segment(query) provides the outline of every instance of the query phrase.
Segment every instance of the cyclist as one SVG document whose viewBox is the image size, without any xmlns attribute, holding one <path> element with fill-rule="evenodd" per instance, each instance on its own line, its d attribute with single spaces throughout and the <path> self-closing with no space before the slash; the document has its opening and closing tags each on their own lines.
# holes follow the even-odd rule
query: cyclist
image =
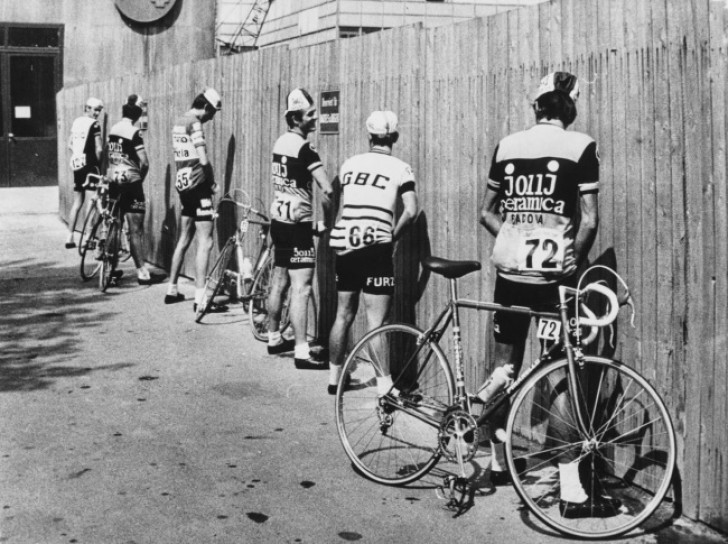
<svg viewBox="0 0 728 544">
<path fill-rule="evenodd" d="M 394 290 L 393 245 L 418 214 L 418 201 L 415 189 L 415 177 L 410 165 L 392 155 L 392 150 L 399 137 L 397 116 L 391 111 L 373 111 L 365 123 L 369 137 L 369 151 L 352 157 L 345 161 L 340 170 L 342 197 L 339 218 L 331 234 L 330 245 L 336 252 L 336 279 L 338 298 L 336 317 L 329 337 L 330 367 L 328 393 L 334 395 L 341 374 L 349 330 L 357 312 L 361 292 L 363 292 L 369 331 L 383 324 L 389 311 Z M 377 386 L 380 394 L 386 394 L 393 386 L 390 369 L 382 369 L 385 375 L 377 376 Z M 396 204 L 401 199 L 404 211 L 395 222 Z M 393 394 L 398 394 L 398 390 L 392 389 Z"/>
<path fill-rule="evenodd" d="M 275 247 L 274 266 L 268 303 L 269 318 L 268 351 L 271 355 L 293 350 L 296 369 L 325 369 L 328 365 L 315 360 L 311 353 L 307 338 L 307 310 L 316 259 L 313 238 L 313 180 L 321 191 L 324 217 L 329 217 L 332 188 L 324 169 L 319 154 L 307 139 L 307 135 L 316 129 L 317 111 L 310 95 L 304 89 L 296 88 L 288 94 L 285 115 L 288 131 L 277 139 L 273 148 L 272 175 L 274 197 L 271 207 L 271 236 Z M 294 342 L 282 340 L 279 328 L 284 293 L 290 280 L 292 286 L 289 310 L 294 336 Z"/>
<path fill-rule="evenodd" d="M 533 105 L 536 121 L 534 127 L 510 135 L 500 141 L 494 152 L 481 214 L 480 222 L 495 238 L 492 258 L 497 271 L 494 298 L 496 303 L 546 309 L 558 303 L 558 285 L 575 285 L 576 270 L 587 257 L 597 232 L 598 222 L 599 157 L 596 143 L 589 135 L 566 130 L 576 119 L 579 82 L 574 75 L 564 72 L 553 72 L 542 79 Z M 569 517 L 606 516 L 615 514 L 615 504 L 600 496 L 589 497 L 580 482 L 578 461 L 565 459 L 560 463 L 562 515 Z M 518 374 L 522 362 L 530 321 L 527 316 L 505 312 L 495 312 L 494 319 L 495 361 Z M 493 435 L 491 477 L 495 485 L 507 483 L 502 443 Z"/>
<path fill-rule="evenodd" d="M 217 187 L 214 181 L 213 169 L 209 161 L 203 129 L 203 124 L 213 119 L 216 113 L 221 110 L 221 98 L 215 89 L 208 88 L 194 98 L 191 109 L 175 121 L 172 133 L 176 170 L 175 183 L 181 203 L 181 233 L 173 254 L 169 283 L 164 304 L 176 303 L 184 300 L 185 296 L 178 292 L 178 281 L 185 254 L 196 233 L 198 237 L 195 272 L 195 297 L 193 307 L 194 312 L 203 298 L 207 265 L 213 242 L 213 212 L 212 197 Z M 220 311 L 225 308 L 214 304 L 210 311 Z"/>
<path fill-rule="evenodd" d="M 100 125 L 97 120 L 103 109 L 103 103 L 99 98 L 91 97 L 86 100 L 83 115 L 75 119 L 71 128 L 68 147 L 71 152 L 70 164 L 74 178 L 74 199 L 69 216 L 69 232 L 65 247 L 70 249 L 76 247 L 74 240 L 74 232 L 79 213 L 83 205 L 86 190 L 83 186 L 89 173 L 98 174 L 102 152 L 102 141 Z"/>
<path fill-rule="evenodd" d="M 147 285 L 159 280 L 159 276 L 152 277 L 144 261 L 143 235 L 144 231 L 144 218 L 146 207 L 143 183 L 149 168 L 149 163 L 140 129 L 134 125 L 142 115 L 141 101 L 137 94 L 131 94 L 122 108 L 122 120 L 112 126 L 109 134 L 106 150 L 107 177 L 112 181 L 109 191 L 110 198 L 118 198 L 118 203 L 122 217 L 127 215 L 130 231 L 130 249 L 137 271 L 137 277 L 139 285 Z"/>
</svg>

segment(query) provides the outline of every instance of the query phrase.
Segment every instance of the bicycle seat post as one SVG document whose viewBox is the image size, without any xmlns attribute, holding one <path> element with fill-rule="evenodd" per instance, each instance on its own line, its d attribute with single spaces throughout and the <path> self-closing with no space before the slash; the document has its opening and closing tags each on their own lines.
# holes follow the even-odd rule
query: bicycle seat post
<svg viewBox="0 0 728 544">
<path fill-rule="evenodd" d="M 465 388 L 465 380 L 463 360 L 463 352 L 461 342 L 461 338 L 459 314 L 459 308 L 457 304 L 458 297 L 457 282 L 456 278 L 449 279 L 450 289 L 450 299 L 448 303 L 451 307 L 453 320 L 452 331 L 455 361 L 456 398 L 458 402 L 466 397 Z"/>
</svg>

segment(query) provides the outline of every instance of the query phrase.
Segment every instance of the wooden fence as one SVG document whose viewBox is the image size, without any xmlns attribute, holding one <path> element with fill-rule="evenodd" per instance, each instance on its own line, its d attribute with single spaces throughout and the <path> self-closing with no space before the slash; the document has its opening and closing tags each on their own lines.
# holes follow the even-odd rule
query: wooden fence
<svg viewBox="0 0 728 544">
<path fill-rule="evenodd" d="M 601 151 L 600 231 L 591 258 L 613 264 L 633 288 L 639 309 L 634 330 L 623 317 L 617 329 L 616 355 L 643 372 L 665 397 L 677 427 L 683 513 L 728 532 L 728 410 L 726 348 L 728 309 L 728 210 L 726 200 L 726 109 L 728 22 L 724 0 L 561 0 L 438 29 L 409 27 L 302 49 L 273 49 L 171 67 L 140 76 L 116 77 L 105 82 L 64 89 L 58 96 L 59 134 L 65 134 L 88 94 L 104 98 L 112 122 L 120 118 L 120 106 L 130 91 L 149 98 L 149 129 L 145 136 L 152 161 L 146 188 L 149 201 L 146 224 L 150 260 L 167 267 L 175 239 L 179 209 L 174 189 L 170 132 L 174 117 L 188 109 L 194 95 L 209 84 L 223 94 L 223 111 L 206 129 L 218 180 L 225 190 L 238 186 L 266 204 L 271 196 L 269 167 L 273 141 L 285 128 L 282 114 L 287 91 L 301 85 L 314 95 L 329 90 L 341 91 L 341 122 L 339 135 L 313 135 L 331 178 L 345 158 L 367 148 L 364 120 L 372 109 L 393 109 L 401 120 L 401 139 L 394 152 L 415 167 L 423 214 L 401 245 L 396 260 L 400 281 L 394 317 L 425 323 L 445 298 L 445 281 L 422 274 L 418 260 L 427 254 L 483 261 L 483 271 L 462 281 L 461 296 L 490 300 L 494 275 L 489 259 L 493 239 L 477 224 L 491 154 L 499 138 L 533 123 L 530 101 L 540 77 L 555 68 L 579 74 L 583 86 L 575 128 L 595 136 Z M 488 315 L 468 314 L 463 326 L 471 377 L 480 381 L 491 368 L 486 358 L 491 349 Z M 320 331 L 329 330 L 334 302 L 330 251 L 320 245 L 318 284 L 321 302 Z M 62 210 L 69 207 L 70 172 L 60 167 Z M 59 164 L 67 165 L 65 142 L 59 142 Z M 219 230 L 229 232 L 230 221 Z"/>
</svg>

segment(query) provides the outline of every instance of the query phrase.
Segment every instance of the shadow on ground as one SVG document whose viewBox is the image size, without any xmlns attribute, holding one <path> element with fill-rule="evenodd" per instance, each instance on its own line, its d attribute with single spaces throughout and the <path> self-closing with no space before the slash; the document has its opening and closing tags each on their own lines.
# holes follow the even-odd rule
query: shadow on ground
<svg viewBox="0 0 728 544">
<path fill-rule="evenodd" d="M 3 294 L 0 305 L 0 392 L 29 391 L 47 388 L 57 379 L 64 377 L 77 377 L 101 370 L 112 370 L 132 365 L 127 363 L 91 366 L 83 362 L 81 345 L 85 335 L 97 333 L 101 325 L 117 313 L 109 302 L 124 290 L 123 284 L 118 291 L 103 294 L 98 290 L 96 281 L 81 282 L 76 267 L 59 268 L 49 263 L 32 262 L 32 275 L 22 268 L 23 262 L 13 261 L 12 266 L 19 267 L 16 273 L 9 274 L 10 278 L 0 279 L 0 290 Z M 0 269 L 6 270 L 10 263 L 0 261 Z"/>
</svg>

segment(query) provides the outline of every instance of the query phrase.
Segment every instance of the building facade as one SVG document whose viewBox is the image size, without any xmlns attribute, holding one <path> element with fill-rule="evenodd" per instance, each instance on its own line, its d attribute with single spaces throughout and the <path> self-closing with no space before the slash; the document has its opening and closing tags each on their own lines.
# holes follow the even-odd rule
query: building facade
<svg viewBox="0 0 728 544">
<path fill-rule="evenodd" d="M 292 47 L 303 47 L 341 38 L 353 37 L 389 28 L 419 23 L 429 27 L 448 24 L 476 17 L 484 17 L 512 9 L 539 3 L 543 0 L 275 0 L 218 0 L 216 38 L 220 52 L 249 49 L 253 46 L 262 47 L 286 44 Z"/>
</svg>

